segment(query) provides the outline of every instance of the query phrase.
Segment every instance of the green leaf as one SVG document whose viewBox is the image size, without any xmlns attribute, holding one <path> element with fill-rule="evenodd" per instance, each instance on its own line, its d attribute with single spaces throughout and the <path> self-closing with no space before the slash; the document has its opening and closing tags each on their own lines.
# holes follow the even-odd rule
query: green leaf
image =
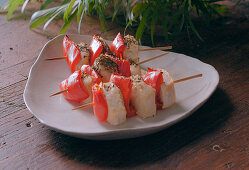
<svg viewBox="0 0 249 170">
<path fill-rule="evenodd" d="M 71 0 L 71 1 L 65 11 L 64 14 L 63 18 L 64 22 L 67 22 L 68 21 L 68 17 L 76 0 Z"/>
<path fill-rule="evenodd" d="M 47 15 L 51 14 L 58 10 L 62 10 L 66 8 L 66 5 L 62 5 L 64 6 L 59 6 L 47 9 L 41 10 L 36 12 L 31 16 L 30 23 L 32 23 L 39 18 L 44 16 Z"/>
<path fill-rule="evenodd" d="M 45 23 L 43 28 L 43 32 L 45 32 L 46 29 L 49 24 L 55 17 L 61 13 L 61 10 L 58 10 L 58 11 L 52 14 L 50 19 Z"/>
<path fill-rule="evenodd" d="M 100 23 L 102 27 L 102 28 L 106 33 L 107 31 L 107 30 L 105 26 L 105 19 L 104 15 L 100 6 L 98 6 L 99 14 L 98 12 L 99 15 Z"/>
<path fill-rule="evenodd" d="M 23 3 L 24 3 L 24 0 L 12 0 L 9 2 L 10 6 L 10 7 L 7 14 L 7 20 L 9 20 L 11 16 L 17 7 Z"/>
<path fill-rule="evenodd" d="M 81 14 L 81 15 L 78 25 L 78 33 L 80 34 L 81 25 L 84 14 L 85 11 L 83 10 Z"/>
<path fill-rule="evenodd" d="M 40 17 L 36 20 L 30 24 L 30 27 L 31 29 L 41 25 L 42 24 L 52 16 L 52 14 L 49 14 L 45 15 L 41 17 Z"/>
<path fill-rule="evenodd" d="M 115 17 L 116 17 L 117 13 L 119 10 L 122 0 L 119 0 L 117 4 L 114 8 L 114 12 L 112 17 L 112 21 L 114 21 Z"/>
<path fill-rule="evenodd" d="M 127 24 L 124 31 L 124 36 L 126 33 L 126 31 L 128 27 L 133 23 L 131 22 L 137 22 L 134 20 L 130 20 Z"/>
<path fill-rule="evenodd" d="M 203 41 L 202 37 L 200 36 L 193 23 L 192 22 L 192 21 L 189 15 L 188 14 L 188 18 L 187 16 L 189 23 L 189 24 L 192 30 L 201 41 Z"/>
<path fill-rule="evenodd" d="M 40 10 L 43 10 L 44 9 L 54 1 L 55 0 L 47 0 L 44 2 L 43 3 L 40 7 Z"/>
<path fill-rule="evenodd" d="M 82 11 L 84 3 L 83 4 L 81 0 L 78 4 L 78 5 L 77 9 L 78 7 L 77 14 L 77 22 L 79 23 Z"/>
<path fill-rule="evenodd" d="M 143 34 L 145 27 L 147 21 L 150 13 L 150 8 L 147 8 L 143 14 L 142 19 L 140 22 L 140 23 L 136 32 L 136 38 L 137 40 L 141 40 L 141 38 Z"/>
<path fill-rule="evenodd" d="M 151 27 L 151 37 L 152 45 L 155 46 L 154 43 L 154 34 L 155 26 L 157 22 L 158 16 L 158 8 L 155 8 L 154 12 L 152 16 Z"/>
<path fill-rule="evenodd" d="M 168 20 L 168 12 L 166 11 L 164 12 L 165 20 L 164 17 L 162 21 L 163 29 L 163 33 L 166 41 L 168 41 L 168 28 L 167 24 Z"/>
<path fill-rule="evenodd" d="M 25 1 L 22 7 L 21 12 L 22 13 L 24 13 L 24 10 L 29 1 L 30 0 L 25 0 Z"/>
<path fill-rule="evenodd" d="M 139 3 L 137 4 L 133 7 L 132 12 L 135 13 L 140 10 L 143 9 L 144 4 L 143 3 Z"/>
<path fill-rule="evenodd" d="M 64 24 L 59 33 L 59 35 L 62 34 L 67 30 L 71 23 L 77 12 L 75 11 L 70 17 L 69 15 L 68 21 Z"/>
</svg>

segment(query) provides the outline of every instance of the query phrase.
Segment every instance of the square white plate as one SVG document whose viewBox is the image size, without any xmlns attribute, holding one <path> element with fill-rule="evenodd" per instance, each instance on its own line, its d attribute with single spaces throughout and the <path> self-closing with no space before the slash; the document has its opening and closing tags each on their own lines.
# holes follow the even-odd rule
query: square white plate
<svg viewBox="0 0 249 170">
<path fill-rule="evenodd" d="M 143 67 L 162 68 L 169 71 L 175 80 L 189 76 L 202 73 L 203 77 L 190 80 L 175 84 L 176 96 L 176 103 L 171 107 L 167 109 L 158 111 L 155 117 L 144 120 L 138 117 L 129 118 L 124 124 L 117 126 L 113 126 L 107 123 L 100 123 L 94 116 L 92 108 L 73 111 L 71 110 L 76 106 L 64 99 L 63 95 L 58 95 L 54 97 L 49 97 L 50 94 L 59 91 L 58 84 L 70 75 L 70 71 L 65 60 L 44 61 L 48 58 L 59 57 L 63 56 L 62 43 L 64 35 L 61 35 L 48 42 L 41 51 L 39 56 L 30 71 L 28 80 L 24 92 L 24 100 L 28 109 L 41 123 L 56 131 L 69 135 L 82 138 L 105 140 L 138 137 L 156 132 L 166 128 L 187 117 L 205 103 L 217 87 L 219 80 L 219 76 L 216 70 L 210 65 L 204 63 L 197 59 L 181 54 L 175 53 L 171 53 L 163 57 L 154 60 L 143 65 Z M 139 52 L 140 62 L 146 59 L 163 53 L 163 51 L 155 50 L 156 51 Z M 92 36 L 82 35 L 68 35 L 75 42 L 85 42 L 90 43 Z M 141 48 L 145 48 L 143 45 Z"/>
</svg>

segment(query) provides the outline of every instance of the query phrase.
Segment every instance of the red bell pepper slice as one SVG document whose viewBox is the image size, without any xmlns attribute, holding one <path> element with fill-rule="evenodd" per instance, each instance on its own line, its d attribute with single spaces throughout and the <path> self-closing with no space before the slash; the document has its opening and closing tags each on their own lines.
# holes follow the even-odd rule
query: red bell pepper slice
<svg viewBox="0 0 249 170">
<path fill-rule="evenodd" d="M 129 77 L 131 76 L 130 65 L 130 61 L 121 59 L 115 58 L 111 56 L 106 53 L 106 55 L 110 57 L 118 66 L 118 73 L 122 76 Z"/>
<path fill-rule="evenodd" d="M 72 74 L 66 79 L 59 84 L 60 90 L 66 90 L 67 88 L 67 91 L 63 93 L 64 96 L 67 100 L 75 102 L 80 102 L 88 98 L 89 96 L 89 94 L 87 90 L 84 86 L 81 75 L 81 71 L 79 70 L 77 71 L 76 71 Z"/>
<path fill-rule="evenodd" d="M 142 77 L 144 82 L 149 85 L 156 90 L 156 103 L 158 108 L 162 107 L 161 106 L 160 96 L 159 92 L 160 94 L 161 85 L 163 82 L 163 77 L 161 72 L 157 70 L 155 70 L 148 68 L 149 72 L 148 72 L 144 75 Z"/>
<path fill-rule="evenodd" d="M 122 58 L 123 53 L 125 46 L 124 40 L 121 34 L 119 32 L 116 37 L 113 41 L 111 45 L 110 46 L 110 50 L 114 52 L 116 57 L 121 58 Z"/>
<path fill-rule="evenodd" d="M 63 51 L 64 55 L 66 58 L 66 60 L 72 73 L 76 70 L 76 68 L 77 64 L 81 61 L 82 55 L 81 57 L 81 52 L 80 50 L 72 40 L 70 40 L 68 36 L 65 36 L 63 40 Z"/>
<path fill-rule="evenodd" d="M 127 117 L 131 117 L 136 115 L 136 113 L 134 109 L 134 108 L 131 107 L 130 102 L 132 87 L 132 80 L 128 79 L 130 78 L 125 77 L 112 74 L 110 78 L 110 82 L 113 82 L 121 91 L 123 96 L 124 104 L 126 108 L 127 113 Z"/>
<path fill-rule="evenodd" d="M 95 59 L 99 57 L 103 50 L 103 45 L 101 41 L 99 41 L 98 36 L 94 35 L 92 40 L 90 46 L 89 45 L 91 57 L 90 58 L 90 66 L 92 66 L 95 60 Z"/>
<path fill-rule="evenodd" d="M 87 65 L 82 65 L 81 70 L 83 72 L 84 72 L 88 75 L 92 76 L 94 83 L 97 83 L 98 84 L 102 81 L 101 78 L 97 72 L 94 71 L 96 70 L 93 70 L 91 66 Z"/>
<path fill-rule="evenodd" d="M 100 122 L 106 121 L 108 116 L 108 107 L 106 99 L 103 93 L 103 89 L 102 84 L 98 85 L 99 84 L 94 84 L 92 87 L 93 103 L 93 108 L 94 114 Z"/>
</svg>

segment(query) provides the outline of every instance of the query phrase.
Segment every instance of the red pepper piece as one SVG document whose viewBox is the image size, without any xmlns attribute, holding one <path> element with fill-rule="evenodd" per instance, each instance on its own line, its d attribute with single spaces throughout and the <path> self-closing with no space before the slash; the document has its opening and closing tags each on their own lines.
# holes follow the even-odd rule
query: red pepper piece
<svg viewBox="0 0 249 170">
<path fill-rule="evenodd" d="M 129 77 L 131 76 L 130 65 L 130 61 L 126 60 L 122 60 L 122 59 L 115 58 L 107 54 L 104 54 L 110 57 L 118 66 L 118 73 L 122 76 Z"/>
<path fill-rule="evenodd" d="M 72 74 L 66 79 L 59 84 L 60 90 L 66 90 L 67 88 L 67 91 L 63 93 L 64 96 L 67 100 L 76 102 L 80 102 L 88 98 L 89 96 L 89 94 L 87 90 L 84 86 L 81 76 L 81 71 L 79 70 L 77 71 L 76 71 Z"/>
<path fill-rule="evenodd" d="M 131 117 L 136 115 L 136 113 L 134 109 L 135 108 L 132 108 L 130 104 L 130 100 L 132 88 L 132 80 L 128 79 L 130 78 L 125 77 L 112 74 L 110 78 L 110 82 L 113 82 L 121 91 L 123 96 L 124 104 L 126 108 L 127 113 L 127 117 Z"/>
<path fill-rule="evenodd" d="M 87 65 L 82 65 L 81 70 L 81 71 L 86 73 L 88 75 L 92 76 L 94 83 L 97 83 L 98 84 L 102 81 L 100 76 L 98 75 L 99 74 L 94 71 L 96 70 L 93 70 L 91 66 Z"/>
<path fill-rule="evenodd" d="M 101 41 L 99 41 L 98 36 L 94 35 L 92 40 L 90 46 L 89 45 L 91 57 L 90 58 L 90 66 L 92 66 L 96 58 L 98 58 L 102 52 L 103 48 L 103 45 Z"/>
<path fill-rule="evenodd" d="M 82 55 L 81 57 L 81 52 L 80 50 L 72 40 L 70 40 L 68 36 L 65 36 L 63 42 L 63 51 L 64 55 L 66 58 L 66 60 L 72 73 L 76 70 L 76 68 L 77 64 L 81 61 Z"/>
<path fill-rule="evenodd" d="M 163 77 L 161 72 L 157 70 L 155 70 L 148 68 L 149 72 L 148 72 L 144 75 L 142 77 L 145 83 L 149 85 L 156 90 L 156 103 L 159 109 L 161 106 L 160 96 L 159 92 L 160 94 L 161 85 L 163 82 Z"/>
<path fill-rule="evenodd" d="M 113 41 L 111 45 L 110 46 L 110 50 L 114 52 L 116 57 L 120 58 L 121 56 L 119 55 L 123 55 L 123 50 L 124 52 L 125 44 L 122 36 L 119 32 L 116 37 Z"/>
<path fill-rule="evenodd" d="M 94 84 L 92 87 L 93 103 L 93 108 L 94 114 L 100 122 L 106 121 L 108 116 L 108 107 L 106 99 L 103 93 L 103 89 L 102 84 L 98 85 L 99 84 Z"/>
</svg>

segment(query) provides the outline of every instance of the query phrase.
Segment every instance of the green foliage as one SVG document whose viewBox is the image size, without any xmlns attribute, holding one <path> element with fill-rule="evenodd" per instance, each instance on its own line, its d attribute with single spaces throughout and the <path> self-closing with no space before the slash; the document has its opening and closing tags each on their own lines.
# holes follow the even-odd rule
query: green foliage
<svg viewBox="0 0 249 170">
<path fill-rule="evenodd" d="M 30 28 L 34 28 L 45 23 L 43 29 L 44 31 L 51 22 L 57 17 L 63 16 L 64 24 L 59 33 L 60 34 L 64 33 L 67 30 L 73 19 L 76 16 L 78 24 L 78 30 L 80 33 L 80 26 L 83 20 L 84 15 L 98 15 L 102 28 L 106 31 L 105 23 L 106 19 L 110 19 L 113 21 L 120 21 L 117 19 L 123 18 L 126 24 L 125 32 L 129 28 L 136 28 L 136 38 L 140 41 L 144 33 L 145 32 L 150 33 L 152 42 L 154 46 L 154 34 L 156 29 L 160 29 L 165 37 L 165 40 L 168 41 L 177 37 L 185 28 L 188 33 L 190 29 L 201 41 L 202 39 L 192 21 L 191 17 L 193 14 L 206 18 L 208 22 L 213 15 L 218 15 L 221 13 L 227 11 L 225 7 L 216 3 L 221 0 L 146 0 L 134 0 L 136 1 L 128 0 L 65 0 L 61 2 L 61 4 L 56 7 L 48 8 L 54 0 L 45 0 L 40 7 L 40 10 L 35 12 L 31 17 Z M 22 12 L 30 0 L 11 0 L 5 5 L 9 10 L 7 16 L 7 20 L 9 20 L 11 16 L 18 6 L 22 5 Z M 113 11 L 111 14 L 106 11 Z"/>
</svg>

